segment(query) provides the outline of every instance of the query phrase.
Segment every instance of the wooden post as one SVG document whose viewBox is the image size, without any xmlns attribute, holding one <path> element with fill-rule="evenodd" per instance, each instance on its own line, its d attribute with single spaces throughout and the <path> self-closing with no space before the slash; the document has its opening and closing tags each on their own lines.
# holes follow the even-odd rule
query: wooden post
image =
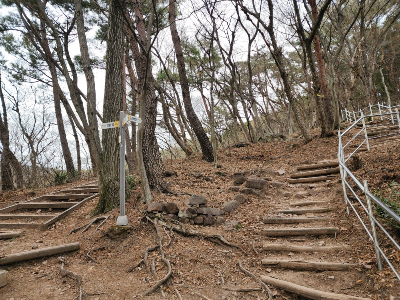
<svg viewBox="0 0 400 300">
<path fill-rule="evenodd" d="M 379 249 L 379 242 L 377 237 L 376 230 L 375 222 L 373 218 L 373 212 L 372 207 L 371 200 L 368 194 L 368 185 L 366 180 L 363 181 L 364 187 L 364 192 L 366 197 L 369 214 L 368 213 L 371 225 L 371 228 L 374 245 L 376 255 L 377 259 L 378 270 L 382 270 L 382 263 L 380 254 Z"/>
</svg>

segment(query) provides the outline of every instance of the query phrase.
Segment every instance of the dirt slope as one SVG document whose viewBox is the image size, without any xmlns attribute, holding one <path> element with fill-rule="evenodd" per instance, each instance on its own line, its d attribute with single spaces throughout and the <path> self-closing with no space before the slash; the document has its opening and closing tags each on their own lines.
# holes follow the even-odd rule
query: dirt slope
<svg viewBox="0 0 400 300">
<path fill-rule="evenodd" d="M 326 182 L 311 184 L 289 185 L 286 181 L 297 166 L 301 164 L 336 158 L 338 140 L 334 137 L 327 139 L 315 139 L 306 145 L 300 140 L 253 144 L 240 148 L 233 147 L 219 151 L 219 162 L 222 167 L 217 169 L 197 157 L 165 162 L 167 169 L 177 173 L 168 179 L 176 195 L 155 194 L 155 202 L 175 202 L 181 210 L 186 209 L 190 194 L 206 196 L 208 206 L 220 208 L 238 193 L 228 190 L 233 184 L 233 175 L 240 172 L 250 176 L 282 184 L 269 188 L 260 195 L 245 195 L 247 201 L 229 214 L 223 215 L 227 222 L 222 225 L 202 226 L 186 224 L 187 228 L 206 234 L 220 234 L 230 243 L 240 246 L 243 250 L 196 237 L 186 237 L 167 229 L 162 230 L 165 254 L 172 266 L 172 276 L 163 287 L 146 297 L 142 295 L 167 273 L 167 268 L 161 259 L 159 251 L 150 252 L 148 259 L 149 267 L 139 264 L 146 249 L 156 245 L 158 239 L 154 226 L 143 218 L 146 207 L 138 198 L 140 191 L 135 191 L 127 204 L 127 215 L 133 230 L 125 237 L 110 238 L 105 231 L 116 222 L 118 210 L 113 211 L 110 217 L 99 230 L 94 226 L 84 233 L 80 231 L 68 234 L 74 229 L 87 223 L 92 219 L 89 214 L 96 204 L 97 198 L 91 201 L 46 231 L 25 230 L 22 236 L 12 240 L 0 241 L 0 255 L 77 241 L 81 243 L 81 250 L 63 255 L 66 269 L 82 276 L 83 299 L 181 299 L 267 299 L 259 284 L 240 270 L 237 264 L 240 260 L 244 267 L 257 276 L 267 275 L 325 291 L 375 299 L 393 299 L 400 294 L 399 282 L 387 268 L 378 273 L 374 261 L 374 251 L 353 214 L 347 215 L 338 178 Z M 322 215 L 332 217 L 330 221 L 318 222 L 300 227 L 329 226 L 339 227 L 340 233 L 335 236 L 307 236 L 290 238 L 289 242 L 310 246 L 349 245 L 351 249 L 330 253 L 263 252 L 262 245 L 267 242 L 282 242 L 288 239 L 262 236 L 262 230 L 283 227 L 263 223 L 263 218 L 276 215 L 273 211 L 290 207 L 293 202 L 306 201 L 326 201 L 333 211 Z M 77 299 L 79 292 L 76 280 L 60 273 L 60 260 L 57 256 L 1 267 L 9 271 L 9 284 L 0 289 L 0 299 L 16 300 L 29 299 Z M 263 258 L 324 261 L 351 263 L 358 265 L 348 271 L 288 271 L 273 267 L 262 266 L 261 262 Z M 294 295 L 270 286 L 275 299 L 301 299 Z M 2 206 L 20 200 L 13 197 L 3 198 Z M 150 270 L 153 263 L 156 279 Z M 250 288 L 242 293 L 242 288 Z"/>
</svg>

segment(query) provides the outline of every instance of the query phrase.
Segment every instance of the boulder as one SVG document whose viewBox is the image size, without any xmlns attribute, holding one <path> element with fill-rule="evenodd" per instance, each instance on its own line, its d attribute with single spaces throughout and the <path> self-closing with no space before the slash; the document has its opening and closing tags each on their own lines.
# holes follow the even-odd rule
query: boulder
<svg viewBox="0 0 400 300">
<path fill-rule="evenodd" d="M 234 181 L 233 184 L 236 186 L 242 185 L 246 180 L 246 177 L 242 176 L 237 177 Z"/>
<path fill-rule="evenodd" d="M 207 215 L 211 214 L 210 209 L 209 207 L 201 207 L 197 209 L 197 212 L 198 214 Z"/>
<path fill-rule="evenodd" d="M 188 204 L 192 206 L 197 205 L 197 206 L 201 205 L 205 205 L 207 203 L 207 199 L 203 196 L 199 195 L 192 195 L 189 200 Z"/>
<path fill-rule="evenodd" d="M 193 219 L 194 224 L 198 225 L 202 225 L 204 222 L 204 217 L 202 216 L 198 216 Z"/>
<path fill-rule="evenodd" d="M 255 190 L 251 188 L 243 188 L 239 191 L 243 194 L 251 195 L 260 196 L 261 194 L 260 192 Z"/>
<path fill-rule="evenodd" d="M 232 186 L 228 188 L 228 191 L 237 192 L 240 190 L 240 186 Z"/>
<path fill-rule="evenodd" d="M 224 217 L 218 216 L 216 220 L 216 224 L 219 225 L 220 225 L 224 224 L 226 220 L 225 219 Z"/>
<path fill-rule="evenodd" d="M 270 186 L 275 188 L 279 188 L 284 185 L 283 184 L 283 183 L 276 181 L 272 181 L 274 182 L 269 183 Z"/>
<path fill-rule="evenodd" d="M 208 217 L 204 217 L 204 225 L 208 225 L 209 226 L 214 224 L 214 222 L 215 222 L 213 217 L 207 216 Z"/>
<path fill-rule="evenodd" d="M 209 208 L 209 213 L 213 216 L 219 216 L 224 214 L 226 213 L 222 210 L 218 208 Z"/>
<path fill-rule="evenodd" d="M 8 271 L 4 270 L 0 270 L 0 287 L 2 287 L 6 285 L 7 285 L 8 281 Z"/>
</svg>

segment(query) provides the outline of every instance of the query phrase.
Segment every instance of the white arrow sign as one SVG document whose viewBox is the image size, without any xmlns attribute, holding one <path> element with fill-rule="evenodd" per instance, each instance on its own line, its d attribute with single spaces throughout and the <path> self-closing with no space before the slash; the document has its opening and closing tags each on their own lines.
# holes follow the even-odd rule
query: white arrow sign
<svg viewBox="0 0 400 300">
<path fill-rule="evenodd" d="M 124 125 L 130 122 L 141 123 L 141 119 L 138 117 L 133 116 L 129 115 L 126 115 L 123 120 L 123 125 Z M 105 129 L 118 128 L 119 126 L 119 121 L 115 121 L 115 122 L 102 123 L 102 126 L 101 126 L 103 130 Z"/>
<path fill-rule="evenodd" d="M 137 117 L 130 115 L 126 115 L 123 120 L 123 123 L 124 125 L 129 122 L 141 123 L 141 119 L 138 117 Z"/>
</svg>

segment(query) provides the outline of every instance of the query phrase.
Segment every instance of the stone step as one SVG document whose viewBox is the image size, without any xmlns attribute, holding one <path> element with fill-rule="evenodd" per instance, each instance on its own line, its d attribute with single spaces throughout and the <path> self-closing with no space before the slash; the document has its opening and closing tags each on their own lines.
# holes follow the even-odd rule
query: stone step
<svg viewBox="0 0 400 300">
<path fill-rule="evenodd" d="M 333 211 L 333 209 L 332 208 L 324 207 L 322 208 L 317 208 L 299 209 L 288 209 L 275 211 L 274 213 L 292 214 L 301 215 L 299 214 L 316 213 L 324 213 Z"/>
<path fill-rule="evenodd" d="M 348 270 L 357 266 L 356 264 L 338 263 L 326 262 L 302 261 L 280 260 L 262 259 L 262 265 L 267 266 L 271 266 L 295 270 L 312 271 L 344 271 Z"/>
<path fill-rule="evenodd" d="M 266 224 L 292 224 L 305 223 L 309 223 L 319 221 L 328 221 L 332 219 L 328 217 L 318 217 L 298 218 L 276 217 L 274 218 L 263 218 L 263 222 Z"/>
<path fill-rule="evenodd" d="M 340 232 L 339 228 L 335 227 L 320 227 L 316 228 L 291 228 L 269 229 L 264 229 L 261 233 L 262 235 L 267 236 L 273 237 L 294 236 L 298 236 L 311 235 L 315 236 L 320 235 L 335 235 L 339 233 Z"/>
</svg>

